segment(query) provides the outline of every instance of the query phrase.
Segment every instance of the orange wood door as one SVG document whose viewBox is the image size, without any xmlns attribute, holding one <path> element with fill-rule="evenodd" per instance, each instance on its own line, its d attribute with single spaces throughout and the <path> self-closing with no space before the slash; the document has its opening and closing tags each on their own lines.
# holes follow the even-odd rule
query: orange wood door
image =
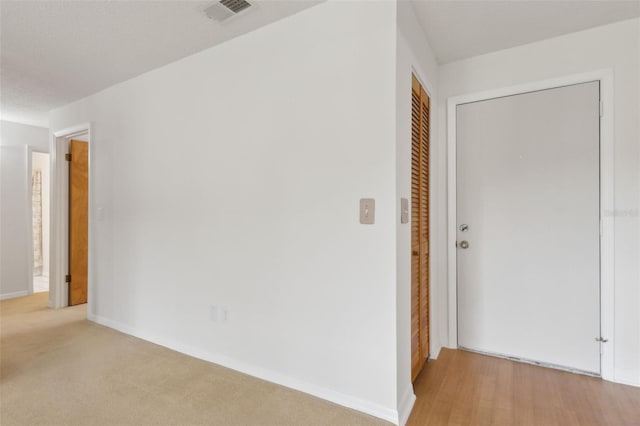
<svg viewBox="0 0 640 426">
<path fill-rule="evenodd" d="M 71 280 L 69 284 L 69 305 L 75 305 L 87 302 L 88 286 L 88 173 L 89 169 L 88 154 L 88 143 L 71 139 L 70 144 L 71 159 L 69 165 L 69 273 Z"/>
<path fill-rule="evenodd" d="M 417 377 L 429 355 L 429 206 L 429 111 L 430 99 L 416 77 L 412 75 L 412 164 L 411 231 L 412 235 L 411 288 L 411 327 L 412 381 Z"/>
</svg>

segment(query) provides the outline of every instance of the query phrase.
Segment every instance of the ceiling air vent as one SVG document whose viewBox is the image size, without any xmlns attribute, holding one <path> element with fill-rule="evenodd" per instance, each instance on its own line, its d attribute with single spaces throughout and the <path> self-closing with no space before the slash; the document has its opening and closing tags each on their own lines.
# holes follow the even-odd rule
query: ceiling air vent
<svg viewBox="0 0 640 426">
<path fill-rule="evenodd" d="M 251 4 L 245 0 L 221 0 L 204 10 L 207 16 L 211 19 L 220 22 L 225 21 L 252 6 Z"/>
</svg>

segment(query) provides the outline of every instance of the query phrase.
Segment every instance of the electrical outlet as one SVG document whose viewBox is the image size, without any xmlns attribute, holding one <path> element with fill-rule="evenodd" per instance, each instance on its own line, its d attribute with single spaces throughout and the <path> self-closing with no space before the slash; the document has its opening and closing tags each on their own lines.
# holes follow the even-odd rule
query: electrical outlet
<svg viewBox="0 0 640 426">
<path fill-rule="evenodd" d="M 220 315 L 221 313 L 220 318 L 222 323 L 226 323 L 227 322 L 229 317 L 228 312 L 228 310 L 226 306 L 224 306 L 221 308 Z"/>
</svg>

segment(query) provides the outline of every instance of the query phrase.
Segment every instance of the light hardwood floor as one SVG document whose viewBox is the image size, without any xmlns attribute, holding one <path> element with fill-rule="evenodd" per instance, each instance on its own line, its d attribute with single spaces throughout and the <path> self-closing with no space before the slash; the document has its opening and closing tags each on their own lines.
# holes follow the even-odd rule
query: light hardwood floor
<svg viewBox="0 0 640 426">
<path fill-rule="evenodd" d="M 459 350 L 443 349 L 437 360 L 427 363 L 414 385 L 417 400 L 408 424 L 412 426 L 425 425 L 479 425 L 586 426 L 631 426 L 640 425 L 640 388 L 607 382 L 600 379 L 497 358 Z"/>
</svg>

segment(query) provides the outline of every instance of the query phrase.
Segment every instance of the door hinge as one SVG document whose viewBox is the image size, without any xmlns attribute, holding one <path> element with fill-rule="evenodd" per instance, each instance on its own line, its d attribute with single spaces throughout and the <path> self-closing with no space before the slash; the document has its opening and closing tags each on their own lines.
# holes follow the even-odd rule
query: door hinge
<svg viewBox="0 0 640 426">
<path fill-rule="evenodd" d="M 65 281 L 66 283 L 70 283 L 71 281 L 71 275 L 67 274 L 65 277 Z"/>
<path fill-rule="evenodd" d="M 72 157 L 71 158 L 71 153 L 66 153 L 65 156 L 65 160 L 67 161 L 71 161 Z"/>
<path fill-rule="evenodd" d="M 600 101 L 599 104 L 599 113 L 600 117 L 603 117 L 604 115 L 604 105 L 602 101 Z"/>
<path fill-rule="evenodd" d="M 596 337 L 595 340 L 598 342 L 604 343 L 608 342 L 608 339 L 604 339 L 601 335 L 600 337 Z"/>
</svg>

